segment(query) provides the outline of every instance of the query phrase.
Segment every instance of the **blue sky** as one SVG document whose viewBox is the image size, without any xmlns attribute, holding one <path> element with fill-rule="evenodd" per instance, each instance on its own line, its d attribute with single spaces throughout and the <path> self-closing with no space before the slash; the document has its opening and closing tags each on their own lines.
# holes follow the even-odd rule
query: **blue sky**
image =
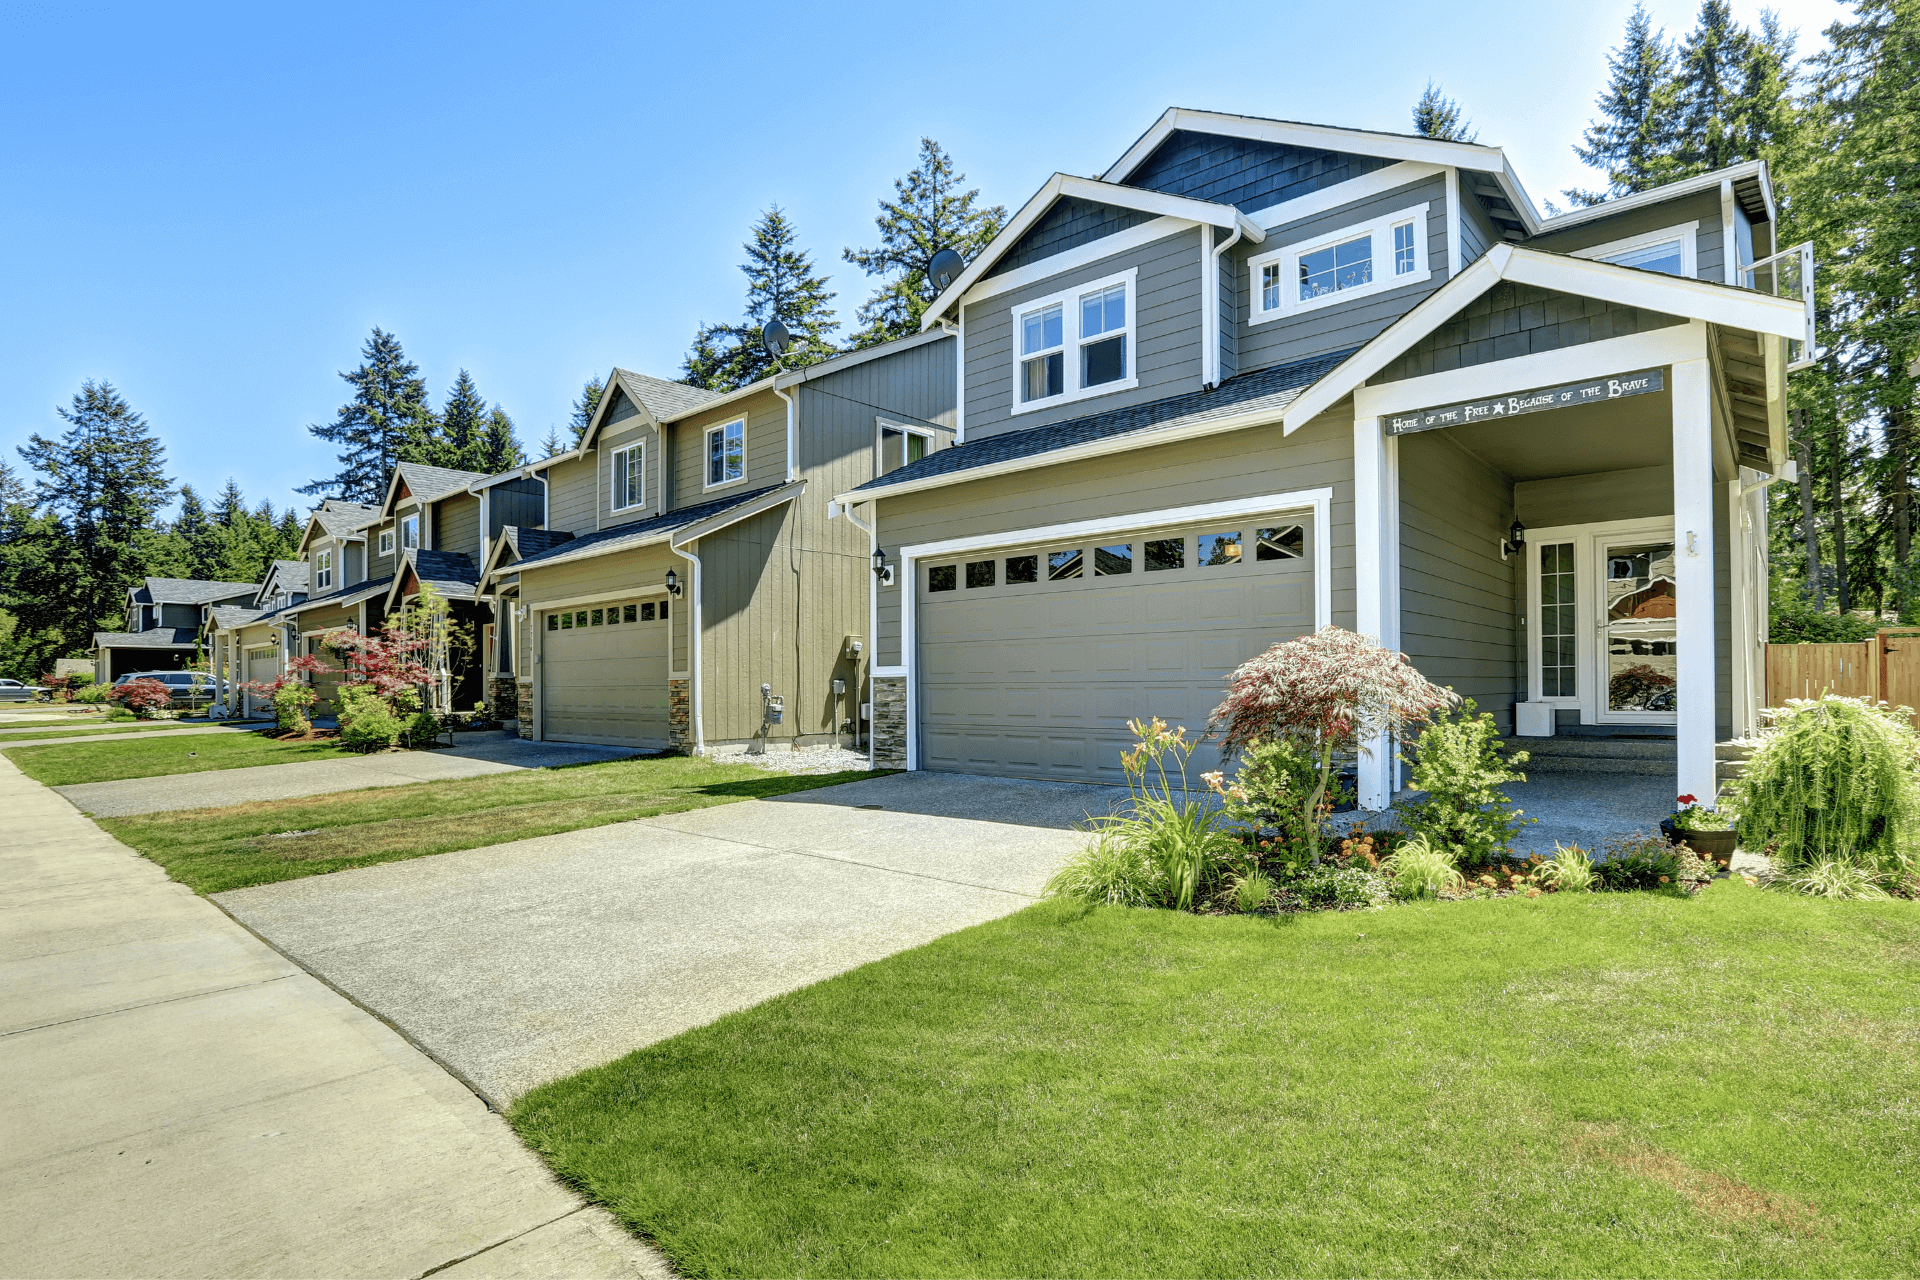
<svg viewBox="0 0 1920 1280">
<path fill-rule="evenodd" d="M 439 401 L 462 366 L 513 416 L 530 450 L 590 377 L 617 363 L 671 378 L 698 322 L 735 319 L 741 306 L 740 241 L 765 205 L 784 205 L 850 314 L 871 287 L 839 250 L 873 243 L 875 202 L 913 161 L 921 134 L 937 137 L 988 199 L 1016 209 L 1052 171 L 1097 174 L 1171 104 L 1400 131 L 1429 76 L 1462 102 L 1484 142 L 1504 146 L 1535 199 L 1593 180 L 1572 155 L 1632 0 L 1437 10 L 1412 3 L 1195 7 L 1138 4 L 808 5 L 381 4 L 161 5 L 0 3 L 0 449 L 60 428 L 54 413 L 87 377 L 115 382 L 167 443 L 173 475 L 210 491 L 233 475 L 252 500 L 293 501 L 292 487 L 333 471 L 332 451 L 304 428 L 332 418 L 371 326 L 396 331 Z M 1828 0 L 1789 0 L 1778 6 L 1807 49 L 1844 9 Z M 1691 26 L 1695 3 L 1661 0 L 1648 6 L 1670 33 Z M 1736 16 L 1751 23 L 1760 6 L 1736 0 Z"/>
</svg>

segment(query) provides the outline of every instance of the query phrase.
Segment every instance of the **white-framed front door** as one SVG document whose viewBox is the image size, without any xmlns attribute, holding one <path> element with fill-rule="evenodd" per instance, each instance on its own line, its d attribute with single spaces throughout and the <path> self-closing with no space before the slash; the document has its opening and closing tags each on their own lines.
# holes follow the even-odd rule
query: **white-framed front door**
<svg viewBox="0 0 1920 1280">
<path fill-rule="evenodd" d="M 1661 518 L 1530 529 L 1526 533 L 1527 596 L 1526 633 L 1530 700 L 1579 711 L 1581 724 L 1676 724 L 1677 633 L 1674 579 L 1674 521 Z"/>
</svg>

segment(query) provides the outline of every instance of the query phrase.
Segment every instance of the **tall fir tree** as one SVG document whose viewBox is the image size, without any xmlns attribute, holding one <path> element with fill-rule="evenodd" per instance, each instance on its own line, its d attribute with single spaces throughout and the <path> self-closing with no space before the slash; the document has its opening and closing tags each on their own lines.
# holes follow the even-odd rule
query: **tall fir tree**
<svg viewBox="0 0 1920 1280">
<path fill-rule="evenodd" d="M 881 210 L 875 221 L 881 244 L 875 249 L 844 249 L 842 259 L 867 273 L 887 278 L 855 312 L 859 328 L 850 338 L 855 349 L 918 333 L 922 316 L 934 296 L 925 272 L 934 254 L 949 247 L 969 262 L 1008 221 L 1005 206 L 980 207 L 978 188 L 963 189 L 966 175 L 956 172 L 951 158 L 933 138 L 922 137 L 916 167 L 894 183 L 896 198 L 879 202 Z"/>
<path fill-rule="evenodd" d="M 295 559 L 305 530 L 305 519 L 294 507 L 290 506 L 282 512 L 276 525 L 278 536 L 277 543 L 278 549 L 277 558 Z"/>
<path fill-rule="evenodd" d="M 605 386 L 601 378 L 595 375 L 584 384 L 581 394 L 572 404 L 568 423 L 574 445 L 578 445 L 588 429 L 603 397 Z M 555 448 L 548 456 L 561 451 Z"/>
<path fill-rule="evenodd" d="M 1586 205 L 1640 190 L 1655 182 L 1662 160 L 1670 154 L 1674 138 L 1673 52 L 1643 7 L 1638 4 L 1629 18 L 1621 47 L 1608 55 L 1610 74 L 1608 85 L 1596 102 L 1600 116 L 1589 125 L 1574 152 L 1584 163 L 1605 173 L 1608 186 L 1600 191 L 1569 189 L 1564 193 L 1577 204 Z"/>
<path fill-rule="evenodd" d="M 1422 136 L 1441 140 L 1471 143 L 1477 141 L 1477 131 L 1472 130 L 1457 101 L 1444 95 L 1430 79 L 1412 111 L 1412 119 L 1416 133 Z"/>
<path fill-rule="evenodd" d="M 837 327 L 826 279 L 818 276 L 807 253 L 797 248 L 793 225 L 777 205 L 767 210 L 752 228 L 752 237 L 744 246 L 748 259 L 740 268 L 749 280 L 744 324 L 701 325 L 683 364 L 683 382 L 723 393 L 756 381 L 773 372 L 776 363 L 762 343 L 763 327 L 777 317 L 795 338 L 780 364 L 788 369 L 816 363 L 835 354 L 831 333 Z"/>
<path fill-rule="evenodd" d="M 308 427 L 312 435 L 341 446 L 338 473 L 298 489 L 300 493 L 376 504 L 383 499 L 392 467 L 403 451 L 434 435 L 434 416 L 428 404 L 425 383 L 393 334 L 376 327 L 362 349 L 363 362 L 357 369 L 340 375 L 353 389 L 353 398 L 339 410 L 333 423 Z"/>
<path fill-rule="evenodd" d="M 527 460 L 510 417 L 498 404 L 490 410 L 474 458 L 476 465 L 471 469 L 489 474 L 496 474 L 524 464 Z"/>
<path fill-rule="evenodd" d="M 561 441 L 557 428 L 551 425 L 548 431 L 539 444 L 541 458 L 550 458 L 556 456 L 567 448 Z"/>
<path fill-rule="evenodd" d="M 66 561 L 71 575 L 42 606 L 47 628 L 61 630 L 67 647 L 84 652 L 93 631 L 123 626 L 126 592 L 143 573 L 141 540 L 155 528 L 157 514 L 174 492 L 165 471 L 165 449 L 146 423 L 110 383 L 88 381 L 69 405 L 55 410 L 68 427 L 56 440 L 34 433 L 18 453 L 37 473 L 34 496 L 40 509 L 54 518 L 71 545 Z"/>
<path fill-rule="evenodd" d="M 180 540 L 188 571 L 184 576 L 196 579 L 212 579 L 218 559 L 218 541 L 216 531 L 198 494 L 191 485 L 182 485 L 179 491 L 179 511 L 172 523 L 171 532 Z"/>
<path fill-rule="evenodd" d="M 1663 181 L 1729 166 L 1745 157 L 1740 154 L 1732 126 L 1732 108 L 1737 99 L 1741 69 L 1746 57 L 1747 34 L 1733 21 L 1730 0 L 1703 0 L 1694 29 L 1685 37 L 1677 53 L 1674 81 L 1674 140 L 1664 166 Z"/>
<path fill-rule="evenodd" d="M 463 368 L 459 372 L 436 422 L 437 429 L 416 452 L 418 456 L 404 456 L 399 460 L 416 462 L 463 471 L 476 471 L 487 423 L 488 408 L 467 370 Z"/>
</svg>

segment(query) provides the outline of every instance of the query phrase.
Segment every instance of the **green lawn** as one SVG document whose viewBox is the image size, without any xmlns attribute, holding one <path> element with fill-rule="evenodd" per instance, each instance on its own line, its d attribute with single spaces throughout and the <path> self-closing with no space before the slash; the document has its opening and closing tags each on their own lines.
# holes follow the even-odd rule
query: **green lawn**
<svg viewBox="0 0 1920 1280">
<path fill-rule="evenodd" d="M 515 1127 L 552 1165 L 662 1247 L 686 1276 L 1911 1275 L 1920 1270 L 1920 1001 L 1920 909 L 1911 903 L 1833 904 L 1719 882 L 1694 901 L 1632 893 L 1422 905 L 1267 922 L 1049 902 L 826 981 L 527 1094 L 510 1112 Z"/>
<path fill-rule="evenodd" d="M 165 868 L 174 879 L 202 893 L 208 893 L 767 796 L 784 794 L 876 776 L 863 772 L 818 776 L 776 775 L 748 765 L 723 765 L 704 759 L 667 757 L 608 762 L 207 809 L 96 819 L 101 827 Z"/>
<path fill-rule="evenodd" d="M 102 735 L 153 732 L 197 726 L 178 721 L 161 721 L 130 724 L 108 724 L 104 722 L 93 722 L 82 724 L 52 723 L 36 727 L 0 727 L 0 745 L 4 745 L 5 740 L 50 736 L 82 738 Z"/>
<path fill-rule="evenodd" d="M 30 778 L 49 786 L 172 775 L 337 757 L 345 754 L 335 741 L 281 741 L 248 732 L 229 735 L 157 735 L 158 740 L 142 739 L 19 747 L 3 751 Z"/>
</svg>

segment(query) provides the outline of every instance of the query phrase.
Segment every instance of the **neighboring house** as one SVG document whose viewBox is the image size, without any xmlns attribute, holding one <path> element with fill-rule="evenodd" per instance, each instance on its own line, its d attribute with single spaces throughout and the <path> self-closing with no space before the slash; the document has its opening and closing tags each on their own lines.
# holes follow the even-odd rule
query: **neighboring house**
<svg viewBox="0 0 1920 1280">
<path fill-rule="evenodd" d="M 215 685 L 215 703 L 237 718 L 273 714 L 267 699 L 243 686 L 270 683 L 284 671 L 293 630 L 275 619 L 291 606 L 307 600 L 308 566 L 304 560 L 275 560 L 248 605 L 207 606 L 204 626 Z"/>
<path fill-rule="evenodd" d="M 254 584 L 150 577 L 129 589 L 125 631 L 94 633 L 91 646 L 96 680 L 106 684 L 128 671 L 179 670 L 193 664 L 199 651 L 204 607 L 210 605 L 237 605 L 251 600 L 256 590 Z"/>
<path fill-rule="evenodd" d="M 326 636 L 349 628 L 366 635 L 382 623 L 387 590 L 393 580 L 395 560 L 391 524 L 376 506 L 326 499 L 310 513 L 299 549 L 307 574 L 306 594 L 262 619 L 292 633 L 289 656 L 315 655 L 334 669 L 333 674 L 315 676 L 312 682 L 318 692 L 317 712 L 330 713 L 333 691 L 339 683 L 340 657 L 325 646 Z"/>
<path fill-rule="evenodd" d="M 497 512 L 535 496 L 529 481 L 545 489 L 544 519 L 495 519 L 480 591 L 496 603 L 488 659 L 497 714 L 516 713 L 523 736 L 694 751 L 725 743 L 796 748 L 859 741 L 870 633 L 868 541 L 851 523 L 827 518 L 831 495 L 950 444 L 953 434 L 956 339 L 938 330 L 787 371 L 723 396 L 615 368 L 593 420 L 577 448 L 475 486 Z"/>
<path fill-rule="evenodd" d="M 488 475 L 402 462 L 395 467 L 382 510 L 384 522 L 376 536 L 376 550 L 390 558 L 392 579 L 381 602 L 383 616 L 398 612 L 418 597 L 424 583 L 449 602 L 454 624 L 472 630 L 475 650 L 481 649 L 492 614 L 476 597 L 480 568 L 489 539 L 499 531 L 485 527 L 491 489 L 475 487 L 495 478 Z M 440 673 L 441 710 L 470 709 L 485 699 L 483 664 L 477 651 L 456 671 Z M 522 484 L 539 494 L 537 482 L 518 480 Z M 509 490 L 517 481 L 503 483 Z"/>
<path fill-rule="evenodd" d="M 882 764 L 1114 783 L 1130 717 L 1158 717 L 1200 733 L 1231 669 L 1276 642 L 1330 623 L 1375 635 L 1509 724 L 1519 703 L 1523 731 L 1677 736 L 1678 792 L 1715 794 L 1715 744 L 1756 724 L 1766 629 L 1765 488 L 1786 466 L 1783 414 L 1787 366 L 1810 335 L 1810 302 L 1774 255 L 1775 208 L 1765 165 L 1749 163 L 1552 218 L 1541 218 L 1498 147 L 1171 109 L 1100 178 L 1053 177 L 925 314 L 929 336 L 952 324 L 963 334 L 956 445 L 835 496 L 877 531 L 875 734 Z M 1389 752 L 1378 748 L 1361 762 L 1362 803 L 1381 806 L 1399 783 Z"/>
</svg>

